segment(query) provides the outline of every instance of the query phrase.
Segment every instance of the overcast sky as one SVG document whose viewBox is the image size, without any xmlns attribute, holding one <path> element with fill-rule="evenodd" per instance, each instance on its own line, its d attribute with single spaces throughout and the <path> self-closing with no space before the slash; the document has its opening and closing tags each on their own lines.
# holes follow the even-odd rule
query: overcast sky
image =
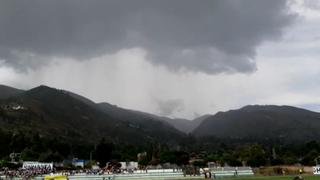
<svg viewBox="0 0 320 180">
<path fill-rule="evenodd" d="M 241 107 L 250 104 L 265 104 L 292 105 L 316 111 L 320 110 L 320 27 L 320 1 L 310 0 L 195 0 L 72 0 L 64 1 L 38 0 L 23 1 L 11 0 L 9 1 L 0 1 L 0 83 L 23 89 L 28 89 L 42 84 L 75 92 L 98 102 L 108 102 L 119 106 L 172 117 L 192 118 L 205 114 L 213 114 L 217 112 Z"/>
</svg>

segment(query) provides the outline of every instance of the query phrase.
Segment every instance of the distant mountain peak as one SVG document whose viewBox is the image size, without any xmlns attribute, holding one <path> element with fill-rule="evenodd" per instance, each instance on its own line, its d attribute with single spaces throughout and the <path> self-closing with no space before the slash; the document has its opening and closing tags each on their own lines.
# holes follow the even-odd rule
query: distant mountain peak
<svg viewBox="0 0 320 180">
<path fill-rule="evenodd" d="M 46 91 L 50 91 L 57 90 L 48 86 L 42 85 L 39 86 L 35 87 L 28 90 L 25 92 L 37 92 Z"/>
<path fill-rule="evenodd" d="M 298 112 L 296 111 L 302 112 L 300 111 L 309 112 L 313 112 L 311 111 L 297 107 L 285 105 L 248 105 L 238 109 L 241 111 L 251 112 L 252 111 L 276 111 L 278 112 L 283 111 L 281 112 L 290 111 L 288 112 L 294 111 Z"/>
<path fill-rule="evenodd" d="M 52 88 L 53 90 L 53 88 L 48 86 L 49 85 L 42 84 L 37 87 L 48 88 Z M 54 88 L 54 89 L 55 89 L 56 88 Z"/>
<path fill-rule="evenodd" d="M 282 106 L 270 105 L 260 105 L 254 104 L 256 105 L 248 105 L 243 107 L 237 110 L 244 111 L 254 111 L 267 110 L 272 109 L 279 108 Z"/>
</svg>

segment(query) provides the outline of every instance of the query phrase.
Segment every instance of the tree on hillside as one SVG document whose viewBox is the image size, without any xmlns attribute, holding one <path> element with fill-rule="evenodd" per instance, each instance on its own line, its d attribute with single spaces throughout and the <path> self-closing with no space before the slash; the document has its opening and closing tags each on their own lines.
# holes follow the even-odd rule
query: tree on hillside
<svg viewBox="0 0 320 180">
<path fill-rule="evenodd" d="M 97 158 L 95 159 L 99 162 L 99 166 L 101 167 L 105 167 L 107 162 L 111 159 L 113 147 L 113 144 L 111 143 L 106 142 L 105 138 L 102 138 L 98 145 L 97 144 L 96 153 Z"/>
</svg>

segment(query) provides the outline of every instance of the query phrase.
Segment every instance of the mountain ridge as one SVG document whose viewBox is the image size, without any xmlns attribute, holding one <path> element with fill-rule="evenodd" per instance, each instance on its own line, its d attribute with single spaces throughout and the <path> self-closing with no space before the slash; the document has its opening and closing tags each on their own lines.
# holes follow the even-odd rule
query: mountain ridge
<svg viewBox="0 0 320 180">
<path fill-rule="evenodd" d="M 130 114 L 134 116 L 145 116 L 151 119 L 162 121 L 169 124 L 180 131 L 185 133 L 189 133 L 199 125 L 201 121 L 197 121 L 197 119 L 192 120 L 182 119 L 173 119 L 168 117 L 162 116 L 157 115 L 141 111 L 119 107 L 115 105 L 105 102 L 101 102 L 97 103 L 83 96 L 73 92 L 65 90 L 50 87 L 50 86 L 45 85 L 41 85 L 34 88 L 32 88 L 28 90 L 21 90 L 21 92 L 20 93 L 25 91 L 29 91 L 29 93 L 38 89 L 42 89 L 46 91 L 55 90 L 71 96 L 76 99 L 77 99 L 90 106 L 103 111 L 107 113 L 116 112 L 120 115 L 122 116 L 121 111 L 122 113 L 125 111 Z M 16 89 L 11 87 L 7 86 L 9 88 L 14 89 Z M 14 93 L 11 95 L 15 95 L 18 93 Z M 7 99 L 10 96 L 6 96 Z M 1 88 L 0 91 L 1 93 Z"/>
<path fill-rule="evenodd" d="M 0 86 L 0 96 L 2 93 L 1 89 L 9 90 L 13 90 L 11 94 L 6 93 L 0 101 L 2 110 L 6 116 L 0 116 L 0 126 L 14 129 L 14 125 L 23 129 L 32 130 L 33 128 L 44 129 L 47 134 L 56 133 L 66 137 L 74 136 L 80 139 L 94 139 L 104 137 L 117 137 L 116 140 L 122 141 L 127 139 L 129 142 L 141 143 L 136 141 L 134 137 L 138 137 L 140 139 L 159 140 L 163 142 L 167 139 L 173 139 L 172 144 L 182 139 L 188 134 L 192 135 L 199 138 L 204 137 L 209 137 L 239 139 L 246 139 L 251 138 L 260 139 L 283 139 L 300 141 L 309 140 L 313 140 L 320 135 L 320 113 L 300 108 L 285 105 L 281 106 L 275 105 L 248 105 L 241 108 L 217 113 L 213 115 L 204 115 L 191 121 L 183 119 L 173 119 L 148 113 L 119 107 L 106 102 L 96 103 L 85 97 L 72 92 L 42 85 L 25 91 L 5 86 Z M 22 108 L 21 112 L 12 109 L 6 110 L 7 107 L 16 108 Z M 7 116 L 11 117 L 13 120 L 8 121 Z M 18 121 L 23 117 L 26 121 Z M 108 128 L 108 132 L 103 131 Z M 24 117 L 30 117 L 28 120 Z"/>
<path fill-rule="evenodd" d="M 320 134 L 320 113 L 314 112 L 300 108 L 289 106 L 263 105 L 251 105 L 235 110 L 231 110 L 224 112 L 219 112 L 203 121 L 192 133 L 196 136 L 201 137 L 208 136 L 212 136 L 220 138 L 233 138 L 244 139 L 248 138 L 263 139 L 283 139 L 293 141 L 315 140 Z"/>
<path fill-rule="evenodd" d="M 9 107 L 0 110 L 6 114 L 2 118 L 0 115 L 0 123 L 4 129 L 9 129 L 13 130 L 17 128 L 29 131 L 38 131 L 42 134 L 50 136 L 56 134 L 66 138 L 75 139 L 83 139 L 87 141 L 95 140 L 96 141 L 103 137 L 109 138 L 115 141 L 134 143 L 145 143 L 156 140 L 156 141 L 163 142 L 170 137 L 175 137 L 166 142 L 171 143 L 177 141 L 185 135 L 167 123 L 153 119 L 139 119 L 139 121 L 134 121 L 130 119 L 124 119 L 119 116 L 101 111 L 97 106 L 89 101 L 82 99 L 84 97 L 62 90 L 42 85 L 7 98 L 1 101 L 1 107 Z M 21 106 L 24 110 L 14 110 L 15 106 Z"/>
</svg>

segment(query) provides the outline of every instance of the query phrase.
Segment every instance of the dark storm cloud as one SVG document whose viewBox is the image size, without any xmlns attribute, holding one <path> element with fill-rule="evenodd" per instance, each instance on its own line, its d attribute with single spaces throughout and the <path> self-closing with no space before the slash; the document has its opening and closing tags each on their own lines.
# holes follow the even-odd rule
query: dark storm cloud
<svg viewBox="0 0 320 180">
<path fill-rule="evenodd" d="M 19 0 L 0 1 L 0 59 L 5 59 L 7 64 L 17 67 L 33 66 L 48 61 L 49 57 L 70 57 L 79 60 L 83 60 L 126 48 L 140 47 L 147 50 L 147 59 L 156 64 L 163 65 L 173 70 L 182 69 L 209 73 L 230 72 L 251 72 L 256 68 L 254 59 L 256 47 L 264 41 L 277 39 L 281 36 L 283 28 L 292 22 L 295 16 L 290 14 L 285 0 L 243 0 L 239 1 L 231 0 L 107 0 L 68 0 L 64 1 L 36 0 L 23 1 Z"/>
</svg>

